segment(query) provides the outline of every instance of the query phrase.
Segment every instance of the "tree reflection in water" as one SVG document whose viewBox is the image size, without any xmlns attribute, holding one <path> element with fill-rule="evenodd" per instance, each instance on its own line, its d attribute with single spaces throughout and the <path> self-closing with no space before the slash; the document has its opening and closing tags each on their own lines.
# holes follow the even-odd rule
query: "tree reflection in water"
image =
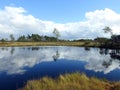
<svg viewBox="0 0 120 90">
<path fill-rule="evenodd" d="M 112 50 L 110 54 L 111 58 L 120 60 L 120 50 Z"/>
<path fill-rule="evenodd" d="M 116 49 L 110 51 L 110 54 L 108 49 L 100 49 L 99 53 L 103 55 L 104 54 L 105 55 L 109 54 L 111 58 L 109 61 L 103 61 L 102 65 L 106 68 L 108 68 L 112 63 L 113 62 L 116 60 L 118 60 L 120 64 L 120 50 Z M 120 66 L 120 65 L 119 64 L 119 66 Z"/>
<path fill-rule="evenodd" d="M 26 67 L 31 68 L 43 62 L 47 63 L 47 62 L 60 60 L 69 60 L 70 62 L 75 61 L 85 62 L 85 64 L 84 66 L 86 70 L 91 70 L 97 72 L 102 72 L 105 74 L 107 74 L 116 69 L 120 69 L 120 50 L 102 49 L 99 50 L 98 48 L 92 48 L 88 49 L 87 47 L 87 51 L 82 47 L 55 47 L 47 46 L 43 47 L 39 46 L 41 47 L 1 47 L 0 50 L 0 72 L 5 72 L 8 74 L 22 74 L 26 72 L 27 71 Z M 59 63 L 58 61 L 57 63 Z"/>
<path fill-rule="evenodd" d="M 60 55 L 58 49 L 55 54 L 54 56 L 53 54 L 53 60 L 56 61 L 58 60 Z"/>
<path fill-rule="evenodd" d="M 84 47 L 85 51 L 90 51 L 90 47 Z"/>
<path fill-rule="evenodd" d="M 105 55 L 109 54 L 109 50 L 107 49 L 100 48 L 99 54 L 100 53 L 102 55 L 104 55 L 105 53 Z"/>
<path fill-rule="evenodd" d="M 11 55 L 14 54 L 15 48 L 13 47 L 11 47 L 11 52 L 10 50 Z"/>
</svg>

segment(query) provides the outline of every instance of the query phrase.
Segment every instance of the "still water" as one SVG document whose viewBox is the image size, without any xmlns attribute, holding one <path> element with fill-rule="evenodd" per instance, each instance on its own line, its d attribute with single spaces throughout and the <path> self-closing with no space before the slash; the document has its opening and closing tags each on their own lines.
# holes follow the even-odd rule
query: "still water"
<svg viewBox="0 0 120 90">
<path fill-rule="evenodd" d="M 41 46 L 37 47 L 0 47 L 0 90 L 16 90 L 21 87 L 24 86 L 27 80 L 36 79 L 46 76 L 55 77 L 59 76 L 60 74 L 76 72 L 79 72 L 87 74 L 89 76 L 94 76 L 100 78 L 104 78 L 113 81 L 119 81 L 120 79 L 120 51 L 118 50 L 113 50 L 94 48 L 75 47 L 59 46 Z"/>
</svg>

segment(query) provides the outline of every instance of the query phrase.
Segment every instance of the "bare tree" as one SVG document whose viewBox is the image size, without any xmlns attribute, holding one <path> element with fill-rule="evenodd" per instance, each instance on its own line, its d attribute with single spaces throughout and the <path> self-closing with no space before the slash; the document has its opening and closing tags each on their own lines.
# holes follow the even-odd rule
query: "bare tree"
<svg viewBox="0 0 120 90">
<path fill-rule="evenodd" d="M 59 33 L 58 29 L 54 28 L 53 33 L 57 39 L 58 42 L 58 38 L 60 37 L 60 31 Z"/>
<path fill-rule="evenodd" d="M 11 41 L 15 41 L 15 39 L 13 35 L 14 34 L 10 34 L 10 37 Z"/>
<path fill-rule="evenodd" d="M 106 25 L 104 29 L 103 27 L 104 32 L 106 33 L 110 33 L 112 37 L 113 35 L 113 33 L 111 28 L 107 26 Z"/>
</svg>

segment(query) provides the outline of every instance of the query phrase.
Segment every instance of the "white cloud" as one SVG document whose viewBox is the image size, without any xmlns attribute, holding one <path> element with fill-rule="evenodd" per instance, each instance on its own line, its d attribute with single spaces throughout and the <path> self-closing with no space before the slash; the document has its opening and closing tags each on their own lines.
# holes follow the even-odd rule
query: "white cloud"
<svg viewBox="0 0 120 90">
<path fill-rule="evenodd" d="M 86 20 L 84 21 L 77 22 L 71 23 L 66 23 L 64 24 L 60 23 L 56 23 L 52 21 L 44 21 L 37 18 L 36 18 L 30 14 L 28 14 L 26 10 L 24 8 L 20 7 L 14 7 L 6 6 L 4 9 L 0 10 L 0 30 L 1 36 L 0 38 L 10 36 L 8 35 L 12 33 L 16 36 L 18 36 L 22 34 L 28 34 L 37 33 L 41 35 L 52 35 L 52 32 L 54 28 L 56 28 L 60 31 L 61 35 L 62 38 L 66 39 L 70 39 L 87 38 L 94 38 L 98 36 L 109 36 L 109 34 L 106 35 L 102 30 L 105 26 L 110 26 L 112 29 L 114 34 L 120 34 L 120 14 L 115 12 L 112 10 L 108 8 L 107 8 L 103 10 L 98 10 L 91 12 L 87 12 L 85 15 Z"/>
</svg>

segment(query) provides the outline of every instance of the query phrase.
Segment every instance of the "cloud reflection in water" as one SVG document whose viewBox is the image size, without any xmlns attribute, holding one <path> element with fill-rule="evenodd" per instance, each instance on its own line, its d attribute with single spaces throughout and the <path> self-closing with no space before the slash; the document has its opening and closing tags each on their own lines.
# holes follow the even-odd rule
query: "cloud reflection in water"
<svg viewBox="0 0 120 90">
<path fill-rule="evenodd" d="M 56 47 L 58 46 L 54 47 L 46 46 L 48 47 L 3 47 L 5 48 L 1 47 L 0 50 L 0 73 L 2 73 L 4 72 L 10 75 L 13 74 L 21 74 L 25 73 L 26 69 L 24 68 L 27 67 L 31 68 L 37 64 L 41 63 L 42 62 L 46 62 L 55 61 L 60 59 L 71 60 L 76 60 L 86 62 L 85 68 L 88 70 L 92 70 L 96 72 L 104 72 L 104 74 L 106 74 L 116 69 L 120 69 L 120 60 L 111 58 L 109 52 L 110 54 L 111 50 L 108 51 L 108 54 L 101 54 L 99 49 L 95 48 L 92 48 L 88 51 L 87 52 L 84 48 L 76 47 Z"/>
</svg>

